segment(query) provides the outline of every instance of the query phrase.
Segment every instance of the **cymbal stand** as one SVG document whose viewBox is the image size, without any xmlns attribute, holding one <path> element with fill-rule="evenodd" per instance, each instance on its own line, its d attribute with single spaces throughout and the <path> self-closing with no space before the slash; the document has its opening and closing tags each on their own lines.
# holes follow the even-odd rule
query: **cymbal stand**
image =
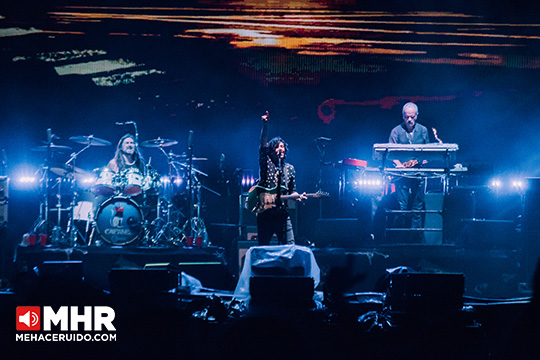
<svg viewBox="0 0 540 360">
<path fill-rule="evenodd" d="M 74 224 L 75 214 L 75 208 L 77 204 L 77 200 L 79 195 L 76 184 L 77 180 L 75 174 L 76 168 L 75 166 L 77 157 L 86 150 L 92 146 L 91 140 L 85 147 L 77 152 L 71 154 L 70 159 L 64 163 L 68 166 L 71 164 L 72 168 L 71 188 L 72 198 L 69 209 L 69 214 L 67 226 L 67 234 L 69 234 L 69 245 L 73 247 L 77 246 L 77 236 L 78 230 Z M 88 229 L 89 223 L 87 226 L 86 233 L 88 233 Z M 81 235 L 82 238 L 86 239 Z"/>
<path fill-rule="evenodd" d="M 40 180 L 41 186 L 41 198 L 39 210 L 39 216 L 34 223 L 31 232 L 35 234 L 48 234 L 49 226 L 49 193 L 50 165 L 53 153 L 52 148 L 53 144 L 52 140 L 54 136 L 50 127 L 47 131 L 47 154 L 42 168 L 42 172 Z"/>
<path fill-rule="evenodd" d="M 183 232 L 190 235 L 194 240 L 197 237 L 202 237 L 203 241 L 203 245 L 207 243 L 207 238 L 208 238 L 205 225 L 203 220 L 201 217 L 201 201 L 200 192 L 202 186 L 198 180 L 196 175 L 193 175 L 192 178 L 197 185 L 193 186 L 187 196 L 192 200 L 187 202 L 193 205 L 189 209 L 189 216 L 184 225 L 182 229 Z M 196 202 L 193 202 L 193 197 L 196 197 Z"/>
<path fill-rule="evenodd" d="M 201 184 L 197 177 L 196 173 L 206 176 L 208 175 L 198 170 L 193 168 L 193 173 L 192 178 L 193 182 L 192 191 L 188 195 L 191 199 L 192 206 L 189 210 L 190 216 L 185 223 L 182 229 L 184 233 L 190 233 L 194 238 L 201 237 L 203 245 L 208 244 L 208 236 L 204 221 L 201 215 L 202 202 L 201 199 L 202 188 L 218 196 L 222 196 L 219 193 Z M 192 201 L 194 197 L 196 200 Z"/>
<path fill-rule="evenodd" d="M 70 208 L 62 208 L 62 196 L 63 198 L 62 189 L 62 185 L 64 180 L 62 177 L 58 177 L 55 184 L 51 189 L 57 188 L 55 196 L 56 198 L 56 204 L 54 209 L 49 209 L 49 211 L 56 211 L 56 225 L 53 226 L 52 231 L 51 240 L 51 244 L 58 245 L 65 245 L 63 241 L 67 238 L 66 234 L 69 234 L 63 231 L 61 222 L 62 216 L 62 212 L 66 211 L 70 211 Z"/>
<path fill-rule="evenodd" d="M 152 239 L 148 239 L 151 245 L 156 246 L 160 245 L 160 240 L 165 237 L 166 241 L 178 246 L 185 236 L 182 232 L 182 230 L 175 225 L 172 220 L 173 208 L 172 198 L 170 198 L 170 194 L 166 194 L 166 199 L 167 204 L 166 213 L 166 222 L 161 217 L 161 203 L 158 199 L 158 215 L 156 221 L 164 222 L 160 229 Z M 174 170 L 178 176 L 179 172 L 175 165 L 171 154 L 167 154 L 161 145 L 159 148 L 167 158 L 168 162 L 169 182 L 173 179 L 172 175 Z"/>
</svg>

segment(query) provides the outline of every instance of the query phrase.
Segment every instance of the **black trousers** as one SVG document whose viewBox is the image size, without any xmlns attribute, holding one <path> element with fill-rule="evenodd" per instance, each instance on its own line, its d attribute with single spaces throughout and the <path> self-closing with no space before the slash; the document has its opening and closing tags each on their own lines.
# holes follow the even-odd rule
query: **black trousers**
<svg viewBox="0 0 540 360">
<path fill-rule="evenodd" d="M 396 188 L 396 198 L 399 204 L 400 210 L 412 210 L 419 211 L 424 209 L 424 195 L 425 181 L 423 178 L 419 179 L 415 178 L 402 178 L 395 182 Z M 423 218 L 422 213 L 414 212 L 411 217 L 411 228 L 422 228 Z M 398 219 L 402 226 L 406 223 L 406 216 L 399 216 Z"/>
<path fill-rule="evenodd" d="M 285 244 L 294 244 L 294 236 L 290 217 L 286 209 L 272 208 L 257 215 L 258 241 L 258 245 L 261 246 L 269 245 L 273 235 L 276 234 L 278 240 L 278 244 L 282 245 Z"/>
</svg>

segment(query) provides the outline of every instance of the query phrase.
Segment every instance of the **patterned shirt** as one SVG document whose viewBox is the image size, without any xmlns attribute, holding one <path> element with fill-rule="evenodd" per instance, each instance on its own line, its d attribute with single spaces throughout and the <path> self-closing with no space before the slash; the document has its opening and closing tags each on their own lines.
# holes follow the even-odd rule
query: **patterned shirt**
<svg viewBox="0 0 540 360">
<path fill-rule="evenodd" d="M 272 160 L 270 156 L 274 150 L 269 147 L 260 147 L 259 161 L 260 171 L 258 185 L 268 188 L 273 188 L 277 186 L 278 182 L 278 167 Z M 296 191 L 295 176 L 295 171 L 294 166 L 288 163 L 283 163 L 283 174 L 281 184 L 287 188 L 286 194 L 290 194 Z"/>
</svg>

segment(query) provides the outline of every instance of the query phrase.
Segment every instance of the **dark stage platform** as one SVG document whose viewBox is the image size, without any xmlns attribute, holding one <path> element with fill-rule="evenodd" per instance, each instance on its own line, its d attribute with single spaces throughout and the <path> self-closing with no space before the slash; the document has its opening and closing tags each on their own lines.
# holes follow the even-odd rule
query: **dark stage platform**
<svg viewBox="0 0 540 360">
<path fill-rule="evenodd" d="M 297 277 L 269 276 L 260 278 L 249 303 L 235 297 L 233 290 L 239 275 L 231 270 L 230 263 L 239 259 L 228 259 L 222 247 L 186 248 L 172 247 L 156 248 L 107 246 L 63 248 L 35 246 L 17 246 L 14 262 L 13 289 L 1 294 L 4 343 L 23 358 L 55 353 L 58 358 L 117 358 L 121 356 L 177 356 L 194 359 L 267 358 L 296 359 L 349 359 L 354 357 L 384 359 L 505 359 L 518 345 L 523 352 L 530 344 L 520 334 L 531 325 L 521 323 L 533 304 L 529 301 L 533 291 L 523 277 L 520 253 L 514 250 L 467 250 L 453 246 L 435 246 L 403 244 L 356 249 L 330 248 L 310 248 L 321 271 L 321 281 L 315 292 L 306 291 L 303 280 Z M 26 343 L 15 340 L 14 316 L 16 306 L 105 306 L 115 309 L 116 341 L 107 343 Z M 200 280 L 203 288 L 195 291 L 183 282 L 183 272 Z M 391 276 L 390 268 L 398 269 Z"/>
</svg>

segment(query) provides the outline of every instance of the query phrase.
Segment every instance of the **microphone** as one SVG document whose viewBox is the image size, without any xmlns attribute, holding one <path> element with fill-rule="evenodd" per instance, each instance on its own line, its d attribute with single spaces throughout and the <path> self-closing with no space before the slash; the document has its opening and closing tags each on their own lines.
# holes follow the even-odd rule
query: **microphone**
<svg viewBox="0 0 540 360">
<path fill-rule="evenodd" d="M 193 130 L 191 130 L 189 131 L 188 142 L 188 148 L 191 148 L 192 147 L 193 135 Z"/>
<path fill-rule="evenodd" d="M 326 142 L 331 142 L 332 140 L 331 138 L 323 137 L 319 137 L 315 139 L 315 141 Z"/>
<path fill-rule="evenodd" d="M 3 167 L 7 167 L 7 154 L 5 150 L 6 149 L 2 149 L 2 157 L 1 155 L 2 161 L 2 165 Z"/>
<path fill-rule="evenodd" d="M 222 153 L 220 156 L 219 164 L 219 168 L 222 173 L 223 173 L 223 166 L 225 159 L 225 154 Z"/>
</svg>

